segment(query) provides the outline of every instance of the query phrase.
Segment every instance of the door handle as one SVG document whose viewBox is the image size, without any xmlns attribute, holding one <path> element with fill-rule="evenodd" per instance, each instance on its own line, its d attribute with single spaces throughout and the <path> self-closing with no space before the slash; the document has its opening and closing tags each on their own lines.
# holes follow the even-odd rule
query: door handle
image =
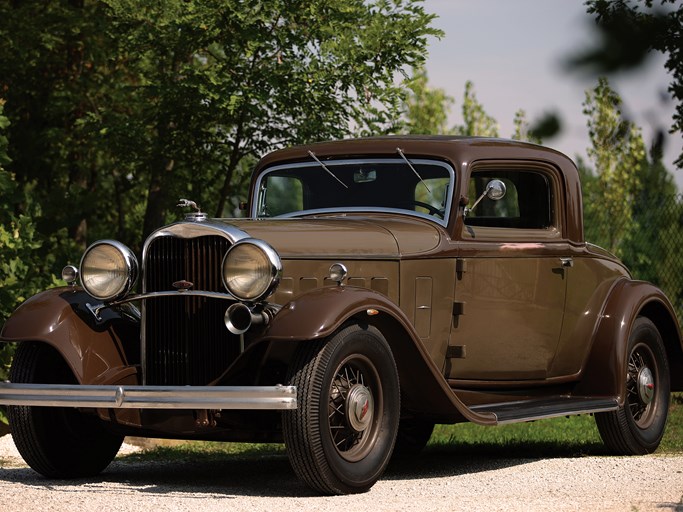
<svg viewBox="0 0 683 512">
<path fill-rule="evenodd" d="M 569 268 L 573 267 L 574 261 L 573 263 L 573 258 L 569 257 L 562 257 L 564 258 L 560 258 L 561 266 L 564 268 Z"/>
</svg>

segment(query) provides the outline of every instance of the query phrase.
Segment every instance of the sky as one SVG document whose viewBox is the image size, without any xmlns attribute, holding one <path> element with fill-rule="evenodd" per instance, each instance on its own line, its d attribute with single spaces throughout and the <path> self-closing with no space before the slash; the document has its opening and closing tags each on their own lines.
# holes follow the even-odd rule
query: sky
<svg viewBox="0 0 683 512">
<path fill-rule="evenodd" d="M 476 96 L 488 114 L 498 121 L 501 137 L 512 136 L 514 113 L 523 108 L 531 122 L 549 112 L 558 112 L 564 127 L 560 135 L 544 141 L 544 145 L 552 147 L 575 159 L 578 155 L 586 159 L 586 148 L 590 145 L 585 115 L 581 113 L 586 91 L 597 85 L 597 78 L 566 69 L 564 62 L 596 40 L 593 18 L 588 15 L 583 0 L 424 0 L 425 11 L 439 16 L 432 24 L 446 33 L 441 40 L 431 39 L 426 67 L 430 86 L 444 89 L 456 102 L 449 115 L 450 126 L 462 123 L 461 110 L 465 82 L 470 79 L 474 84 Z M 671 128 L 675 104 L 666 90 L 671 78 L 664 68 L 665 56 L 656 52 L 638 71 L 608 76 L 611 85 L 622 97 L 625 113 L 641 127 L 648 148 L 657 127 Z M 683 135 L 677 133 L 668 136 L 665 148 L 665 163 L 676 179 L 679 189 L 683 192 L 683 170 L 676 170 L 673 163 L 683 148 Z"/>
</svg>

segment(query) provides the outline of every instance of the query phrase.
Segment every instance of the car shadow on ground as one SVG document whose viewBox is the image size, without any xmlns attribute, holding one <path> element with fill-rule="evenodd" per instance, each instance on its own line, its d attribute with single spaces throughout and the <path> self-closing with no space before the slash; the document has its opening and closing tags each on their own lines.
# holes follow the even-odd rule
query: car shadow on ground
<svg viewBox="0 0 683 512">
<path fill-rule="evenodd" d="M 236 454 L 198 452 L 170 458 L 162 455 L 136 454 L 118 457 L 99 477 L 73 480 L 52 480 L 43 478 L 28 468 L 0 466 L 0 480 L 47 488 L 55 492 L 77 492 L 152 495 L 172 496 L 178 499 L 204 497 L 219 499 L 241 496 L 284 497 L 305 497 L 320 496 L 297 479 L 284 452 L 265 453 L 260 452 Z M 478 454 L 470 448 L 453 445 L 431 446 L 418 455 L 401 460 L 392 460 L 382 479 L 396 481 L 447 477 L 486 472 L 528 464 L 544 458 L 573 457 L 580 455 L 601 455 L 599 446 L 592 445 L 561 447 L 554 445 L 552 451 L 546 454 L 544 445 L 526 444 L 503 451 L 498 444 L 497 453 L 493 453 L 484 445 Z"/>
</svg>

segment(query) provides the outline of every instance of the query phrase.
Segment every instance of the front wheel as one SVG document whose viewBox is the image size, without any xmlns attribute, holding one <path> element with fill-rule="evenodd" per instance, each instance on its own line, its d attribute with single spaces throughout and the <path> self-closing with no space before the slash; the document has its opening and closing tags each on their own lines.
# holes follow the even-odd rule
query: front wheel
<svg viewBox="0 0 683 512">
<path fill-rule="evenodd" d="M 404 419 L 400 421 L 395 446 L 393 452 L 393 458 L 399 460 L 404 460 L 411 459 L 418 455 L 426 446 L 433 432 L 435 425 L 434 421 L 423 420 L 411 418 L 412 419 Z"/>
<path fill-rule="evenodd" d="M 625 370 L 626 394 L 624 405 L 615 411 L 596 414 L 595 419 L 601 436 L 608 449 L 613 453 L 621 455 L 640 455 L 654 452 L 662 439 L 668 413 L 670 390 L 669 369 L 665 350 L 660 333 L 654 324 L 648 318 L 638 317 L 635 322 L 629 338 L 627 366 Z"/>
<path fill-rule="evenodd" d="M 283 431 L 289 459 L 296 474 L 311 487 L 327 494 L 342 494 L 364 492 L 370 489 L 382 474 L 390 459 L 396 436 L 400 412 L 400 394 L 397 370 L 390 348 L 381 333 L 375 327 L 352 324 L 340 330 L 328 340 L 302 342 L 295 356 L 289 372 L 289 383 L 297 387 L 297 409 L 285 412 L 283 416 Z"/>
<path fill-rule="evenodd" d="M 8 406 L 8 412 L 10 429 L 17 449 L 29 466 L 37 472 L 49 478 L 70 478 L 96 475 L 109 465 L 117 453 L 124 437 L 108 432 L 98 417 L 81 413 L 77 408 L 24 406 Z M 60 354 L 52 346 L 36 342 L 22 342 L 17 348 L 10 371 L 10 379 L 12 383 L 76 384 L 75 378 Z"/>
</svg>

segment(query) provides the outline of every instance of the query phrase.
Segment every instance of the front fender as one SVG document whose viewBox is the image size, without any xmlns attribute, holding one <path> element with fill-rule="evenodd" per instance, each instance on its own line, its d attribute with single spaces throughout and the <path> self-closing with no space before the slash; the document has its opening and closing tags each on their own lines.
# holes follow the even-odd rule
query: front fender
<svg viewBox="0 0 683 512">
<path fill-rule="evenodd" d="M 133 365 L 138 364 L 140 323 L 132 307 L 106 308 L 101 311 L 101 320 L 97 320 L 94 315 L 87 307 L 88 303 L 95 305 L 97 301 L 79 288 L 71 287 L 61 287 L 42 292 L 25 301 L 6 322 L 0 334 L 0 342 L 40 341 L 53 346 L 63 357 L 80 384 L 111 384 L 121 382 L 134 383 L 136 370 Z"/>
<path fill-rule="evenodd" d="M 626 393 L 626 381 L 625 376 L 628 354 L 628 340 L 633 324 L 638 316 L 644 316 L 650 319 L 657 327 L 663 339 L 672 372 L 672 389 L 680 388 L 680 378 L 676 373 L 683 363 L 683 348 L 680 329 L 672 305 L 661 290 L 648 282 L 630 280 L 625 278 L 615 284 L 607 299 L 593 338 L 591 350 L 584 366 L 580 383 L 575 391 L 576 395 L 599 396 L 613 396 L 618 398 L 620 405 L 623 405 Z"/>
<path fill-rule="evenodd" d="M 453 393 L 445 379 L 430 357 L 414 328 L 402 310 L 385 296 L 370 289 L 350 286 L 318 288 L 299 296 L 281 309 L 263 334 L 263 340 L 279 342 L 286 341 L 300 342 L 327 338 L 349 320 L 362 324 L 366 323 L 377 327 L 387 340 L 392 350 L 399 374 L 404 411 L 427 414 L 444 421 L 460 421 L 464 419 L 480 424 L 496 424 L 495 416 L 487 413 L 477 413 L 471 410 Z"/>
<path fill-rule="evenodd" d="M 384 295 L 369 289 L 350 286 L 338 286 L 318 288 L 299 296 L 284 306 L 278 313 L 264 334 L 264 338 L 281 341 L 286 340 L 309 340 L 323 338 L 329 336 L 351 317 L 359 317 L 369 323 L 374 311 L 400 318 L 406 329 L 412 329 L 410 323 L 400 309 Z"/>
</svg>

